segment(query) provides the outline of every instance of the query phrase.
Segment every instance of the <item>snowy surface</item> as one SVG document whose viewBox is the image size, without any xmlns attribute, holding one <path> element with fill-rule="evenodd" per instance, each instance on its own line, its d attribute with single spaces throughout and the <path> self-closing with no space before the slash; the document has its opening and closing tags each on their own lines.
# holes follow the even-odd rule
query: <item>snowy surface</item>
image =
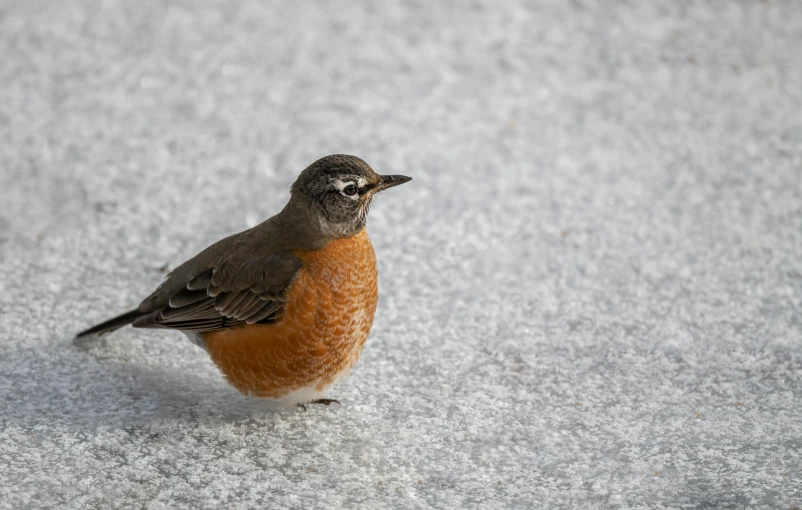
<svg viewBox="0 0 802 510">
<path fill-rule="evenodd" d="M 325 2 L 57 2 L 9 0 L 0 7 L 0 508 L 251 507 L 789 508 L 802 504 L 802 6 L 797 1 L 689 2 Z M 203 352 L 173 332 L 123 330 L 83 349 L 71 344 L 74 332 L 137 304 L 170 269 L 211 242 L 272 215 L 282 206 L 296 173 L 319 156 L 339 152 L 361 155 L 379 172 L 411 174 L 413 183 L 387 193 L 373 206 L 369 227 L 380 261 L 381 300 L 372 336 L 352 377 L 332 392 L 344 406 L 276 411 L 229 388 Z"/>
</svg>

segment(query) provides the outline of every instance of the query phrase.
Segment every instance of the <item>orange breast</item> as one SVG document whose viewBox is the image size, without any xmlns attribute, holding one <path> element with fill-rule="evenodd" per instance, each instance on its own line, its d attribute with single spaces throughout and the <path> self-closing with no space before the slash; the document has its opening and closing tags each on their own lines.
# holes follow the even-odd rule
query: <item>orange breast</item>
<svg viewBox="0 0 802 510">
<path fill-rule="evenodd" d="M 332 241 L 323 248 L 312 252 L 295 251 L 304 264 L 287 293 L 286 309 L 278 322 L 270 325 L 252 325 L 207 333 L 205 338 L 210 356 L 232 385 L 244 393 L 264 397 L 279 398 L 299 389 L 310 388 L 320 392 L 348 372 L 357 361 L 371 328 L 378 298 L 376 257 L 365 229 L 351 237 Z"/>
</svg>

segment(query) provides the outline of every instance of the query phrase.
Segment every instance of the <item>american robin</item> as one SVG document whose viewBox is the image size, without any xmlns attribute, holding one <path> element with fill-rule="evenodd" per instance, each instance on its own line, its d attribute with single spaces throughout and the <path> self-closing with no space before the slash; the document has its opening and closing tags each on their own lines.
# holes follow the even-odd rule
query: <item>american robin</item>
<svg viewBox="0 0 802 510">
<path fill-rule="evenodd" d="M 243 393 L 276 400 L 286 404 L 329 403 L 335 400 L 322 398 L 326 390 L 349 372 L 356 363 L 371 328 L 377 304 L 377 268 L 374 250 L 366 232 L 366 218 L 373 199 L 378 192 L 412 180 L 403 175 L 378 175 L 359 157 L 332 154 L 313 163 L 300 174 L 291 188 L 290 199 L 282 211 L 257 226 L 219 241 L 175 269 L 136 309 L 79 333 L 77 337 L 112 331 L 129 324 L 139 328 L 163 328 L 184 331 L 192 341 L 204 348 L 231 384 Z"/>
</svg>

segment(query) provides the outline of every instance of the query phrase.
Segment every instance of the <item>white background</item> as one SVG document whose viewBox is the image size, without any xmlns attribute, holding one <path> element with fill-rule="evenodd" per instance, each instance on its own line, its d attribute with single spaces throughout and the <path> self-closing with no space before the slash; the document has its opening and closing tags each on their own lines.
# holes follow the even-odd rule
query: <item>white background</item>
<svg viewBox="0 0 802 510">
<path fill-rule="evenodd" d="M 802 502 L 802 4 L 795 2 L 497 2 L 56 2 L 19 0 L 0 7 L 0 507 L 362 507 L 789 508 Z M 134 306 L 159 283 L 165 272 L 218 238 L 253 225 L 281 209 L 297 172 L 330 152 L 359 154 L 381 173 L 405 173 L 415 180 L 378 198 L 368 224 L 380 262 L 380 302 L 373 333 L 351 378 L 332 392 L 344 405 L 276 412 L 228 387 L 204 352 L 174 333 L 124 329 L 82 350 L 72 345 L 73 333 Z"/>
</svg>

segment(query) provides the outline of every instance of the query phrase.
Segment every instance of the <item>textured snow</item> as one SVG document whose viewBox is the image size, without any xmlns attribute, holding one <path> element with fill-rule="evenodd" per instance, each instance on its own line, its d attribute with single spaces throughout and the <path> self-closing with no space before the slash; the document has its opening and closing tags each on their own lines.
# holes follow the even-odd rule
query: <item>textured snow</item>
<svg viewBox="0 0 802 510">
<path fill-rule="evenodd" d="M 132 2 L 9 0 L 0 11 L 0 508 L 357 507 L 791 508 L 802 503 L 802 6 L 794 0 L 723 2 L 474 1 L 470 2 Z M 255 224 L 278 211 L 297 172 L 326 153 L 356 153 L 381 172 L 411 174 L 415 181 L 379 197 L 368 225 L 379 258 L 381 299 L 373 331 L 356 371 L 332 393 L 344 406 L 276 411 L 229 388 L 203 351 L 176 333 L 124 329 L 82 349 L 71 344 L 74 332 L 137 304 L 174 266 L 220 237 Z"/>
</svg>

